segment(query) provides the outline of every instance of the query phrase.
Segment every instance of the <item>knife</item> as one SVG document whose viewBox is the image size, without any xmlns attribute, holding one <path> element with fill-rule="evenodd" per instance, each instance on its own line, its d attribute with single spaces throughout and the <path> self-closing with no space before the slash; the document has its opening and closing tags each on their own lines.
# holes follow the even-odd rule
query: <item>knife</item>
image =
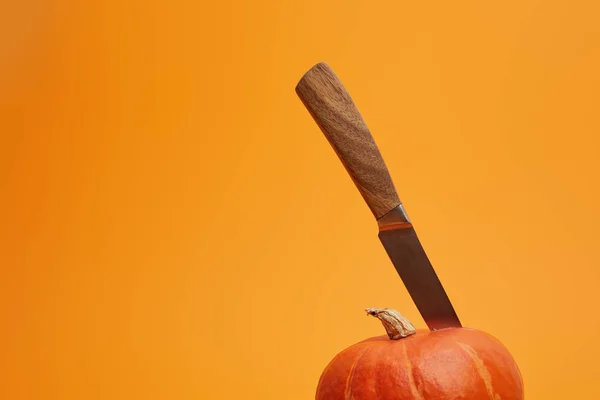
<svg viewBox="0 0 600 400">
<path fill-rule="evenodd" d="M 459 319 L 434 269 L 427 256 L 412 224 L 400 200 L 388 170 L 377 146 L 368 128 L 351 97 L 339 79 L 327 63 L 322 62 L 312 67 L 300 80 L 296 87 L 297 94 L 331 145 L 355 184 L 377 221 L 379 230 L 378 236 L 417 308 L 430 330 L 436 330 L 461 326 Z"/>
</svg>

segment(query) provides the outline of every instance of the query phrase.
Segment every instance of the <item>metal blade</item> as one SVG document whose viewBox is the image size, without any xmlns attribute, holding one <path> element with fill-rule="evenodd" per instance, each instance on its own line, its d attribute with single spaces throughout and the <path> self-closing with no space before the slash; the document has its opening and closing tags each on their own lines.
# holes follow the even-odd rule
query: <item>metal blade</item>
<svg viewBox="0 0 600 400">
<path fill-rule="evenodd" d="M 436 330 L 445 328 L 462 326 L 456 313 L 417 236 L 415 231 L 402 206 L 401 204 L 378 220 L 379 226 L 379 237 L 384 247 L 414 302 L 430 330 Z"/>
</svg>

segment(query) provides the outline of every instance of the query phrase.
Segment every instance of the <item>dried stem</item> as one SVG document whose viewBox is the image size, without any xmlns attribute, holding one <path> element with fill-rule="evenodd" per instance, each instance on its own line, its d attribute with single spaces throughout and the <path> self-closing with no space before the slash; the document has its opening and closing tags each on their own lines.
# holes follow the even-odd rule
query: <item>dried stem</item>
<svg viewBox="0 0 600 400">
<path fill-rule="evenodd" d="M 416 330 L 412 323 L 398 312 L 389 308 L 367 308 L 366 310 L 367 314 L 378 318 L 382 323 L 390 339 L 397 340 L 415 334 Z"/>
</svg>

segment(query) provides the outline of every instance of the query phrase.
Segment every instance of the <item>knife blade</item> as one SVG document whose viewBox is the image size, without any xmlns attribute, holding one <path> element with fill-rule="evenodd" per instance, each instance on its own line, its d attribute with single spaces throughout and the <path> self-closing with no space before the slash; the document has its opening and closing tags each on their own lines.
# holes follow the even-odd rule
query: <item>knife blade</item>
<svg viewBox="0 0 600 400">
<path fill-rule="evenodd" d="M 339 158 L 377 221 L 379 230 L 378 236 L 399 275 L 417 308 L 430 330 L 435 330 L 453 327 L 462 327 L 459 318 L 429 259 L 403 206 L 382 156 L 368 128 L 351 97 L 337 76 L 327 63 L 322 62 L 317 64 L 304 74 L 296 86 L 296 93 L 325 136 Z"/>
</svg>

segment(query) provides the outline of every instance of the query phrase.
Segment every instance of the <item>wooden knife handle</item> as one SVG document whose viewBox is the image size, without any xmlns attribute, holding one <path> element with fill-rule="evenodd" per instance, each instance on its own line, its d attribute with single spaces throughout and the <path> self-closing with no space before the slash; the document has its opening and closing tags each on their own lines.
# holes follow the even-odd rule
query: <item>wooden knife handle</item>
<svg viewBox="0 0 600 400">
<path fill-rule="evenodd" d="M 330 67 L 325 63 L 319 63 L 311 68 L 301 79 L 296 87 L 296 92 L 322 131 L 342 162 L 376 219 L 378 219 L 401 203 L 388 170 L 377 146 L 367 126 L 353 101 L 341 82 Z"/>
</svg>

